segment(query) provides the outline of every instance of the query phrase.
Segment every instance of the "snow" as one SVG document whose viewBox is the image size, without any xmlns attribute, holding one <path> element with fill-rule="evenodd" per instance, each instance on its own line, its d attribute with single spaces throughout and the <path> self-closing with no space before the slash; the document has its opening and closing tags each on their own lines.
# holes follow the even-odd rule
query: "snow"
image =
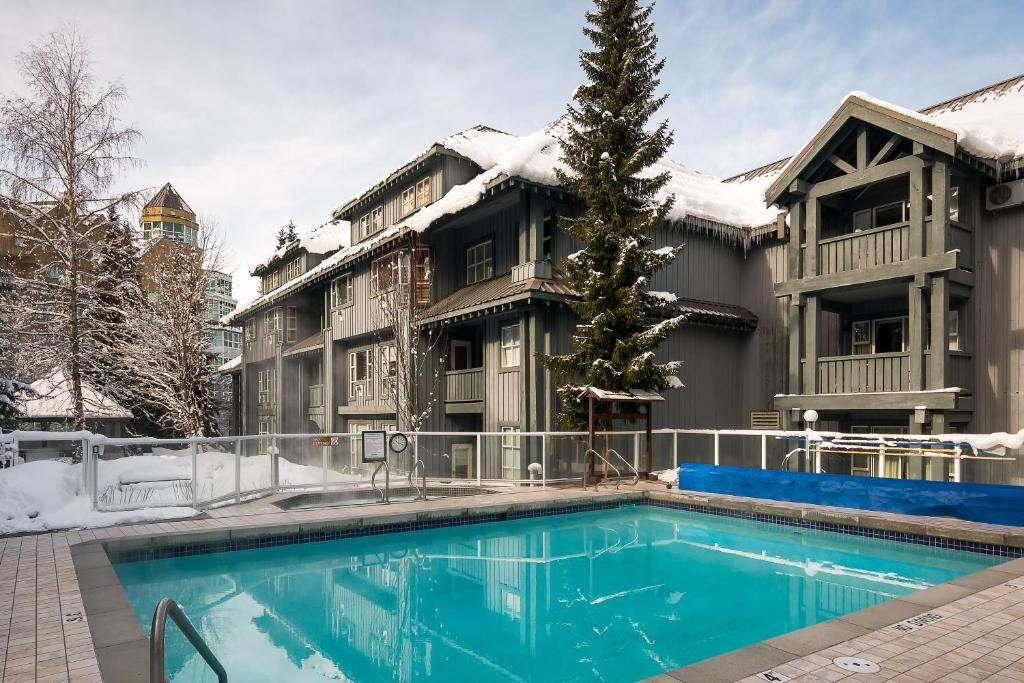
<svg viewBox="0 0 1024 683">
<path fill-rule="evenodd" d="M 218 372 L 223 373 L 227 373 L 231 371 L 240 367 L 242 361 L 242 357 L 243 356 L 239 355 L 218 367 Z"/>
<path fill-rule="evenodd" d="M 1001 447 L 1014 450 L 1024 448 L 1024 429 L 1015 433 L 999 432 L 987 434 L 943 434 L 930 438 L 959 443 L 966 443 L 978 450 L 989 450 Z"/>
<path fill-rule="evenodd" d="M 288 254 L 303 249 L 310 253 L 317 254 L 324 254 L 332 252 L 349 245 L 351 236 L 350 222 L 341 220 L 330 220 L 319 226 L 311 229 L 297 239 L 290 242 L 280 247 L 266 258 L 253 266 L 249 273 L 269 266 L 273 263 L 282 259 Z"/>
<path fill-rule="evenodd" d="M 658 481 L 669 484 L 678 484 L 678 469 L 673 468 L 653 473 L 657 476 Z"/>
<path fill-rule="evenodd" d="M 0 534 L 4 534 L 74 528 L 91 528 L 131 522 L 181 518 L 196 515 L 196 510 L 184 507 L 168 507 L 156 509 L 144 509 L 122 512 L 96 512 L 91 510 L 91 504 L 81 487 L 82 476 L 81 465 L 72 465 L 57 461 L 39 461 L 0 470 Z"/>
<path fill-rule="evenodd" d="M 652 291 L 654 290 L 646 292 L 651 296 L 665 303 L 673 303 L 678 300 L 679 297 L 674 293 L 665 291 Z"/>
<path fill-rule="evenodd" d="M 24 418 L 54 418 L 67 419 L 72 417 L 74 404 L 72 399 L 70 378 L 64 370 L 58 368 L 31 384 L 30 388 L 34 395 L 29 398 L 19 399 L 20 407 Z M 85 417 L 89 419 L 104 418 L 132 418 L 131 412 L 113 400 L 103 395 L 83 378 L 82 391 Z"/>
</svg>

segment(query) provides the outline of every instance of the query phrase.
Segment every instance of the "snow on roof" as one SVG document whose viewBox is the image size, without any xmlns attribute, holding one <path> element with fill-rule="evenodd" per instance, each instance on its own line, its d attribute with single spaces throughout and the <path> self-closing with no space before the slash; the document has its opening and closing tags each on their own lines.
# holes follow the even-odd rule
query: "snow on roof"
<svg viewBox="0 0 1024 683">
<path fill-rule="evenodd" d="M 516 143 L 517 137 L 484 125 L 478 125 L 455 133 L 431 145 L 405 162 L 386 177 L 366 190 L 338 205 L 331 213 L 335 215 L 350 208 L 386 185 L 389 179 L 406 171 L 411 166 L 426 158 L 438 148 L 443 148 L 469 159 L 485 170 L 494 166 L 498 156 Z"/>
<path fill-rule="evenodd" d="M 262 261 L 254 265 L 250 271 L 251 275 L 283 258 L 288 254 L 304 248 L 308 253 L 321 254 L 329 253 L 349 245 L 351 232 L 349 222 L 341 220 L 331 220 L 307 231 L 296 239 L 280 247 Z"/>
<path fill-rule="evenodd" d="M 905 118 L 941 130 L 953 137 L 960 148 L 976 157 L 1004 161 L 1024 156 L 1024 75 L 1022 75 L 919 111 L 915 111 L 859 91 L 850 92 L 843 99 L 837 111 L 849 102 L 858 100 L 888 110 Z M 775 175 L 784 174 L 814 141 L 813 136 L 798 152 L 788 159 Z"/>
<path fill-rule="evenodd" d="M 38 418 L 49 418 L 68 419 L 72 417 L 73 409 L 73 400 L 71 394 L 70 379 L 63 369 L 57 368 L 44 377 L 34 382 L 30 386 L 35 395 L 33 397 L 19 400 L 23 418 L 31 419 Z M 132 418 L 131 412 L 112 399 L 102 394 L 83 378 L 82 389 L 85 419 L 111 418 Z"/>
<path fill-rule="evenodd" d="M 444 217 L 456 214 L 482 201 L 490 187 L 506 179 L 517 178 L 541 185 L 558 187 L 557 169 L 562 168 L 560 139 L 565 135 L 566 117 L 561 118 L 528 135 L 514 136 L 484 127 L 477 127 L 448 137 L 438 144 L 470 158 L 484 170 L 463 184 L 454 187 L 440 199 L 418 210 L 368 240 L 341 248 L 313 268 L 275 290 L 238 307 L 220 322 L 231 325 L 248 312 L 273 299 L 278 299 L 345 262 L 408 231 L 422 232 Z M 711 227 L 738 240 L 749 239 L 751 229 L 774 223 L 779 211 L 766 207 L 762 198 L 763 189 L 772 177 L 766 176 L 743 183 L 725 182 L 715 177 L 702 174 L 665 157 L 646 172 L 651 176 L 668 171 L 671 178 L 657 199 L 675 195 L 675 203 L 668 216 L 668 221 L 698 223 L 705 227 Z M 334 211 L 350 205 L 373 190 L 372 188 Z"/>
<path fill-rule="evenodd" d="M 218 367 L 218 372 L 223 373 L 229 373 L 233 370 L 237 369 L 241 366 L 242 358 L 241 354 Z"/>
</svg>

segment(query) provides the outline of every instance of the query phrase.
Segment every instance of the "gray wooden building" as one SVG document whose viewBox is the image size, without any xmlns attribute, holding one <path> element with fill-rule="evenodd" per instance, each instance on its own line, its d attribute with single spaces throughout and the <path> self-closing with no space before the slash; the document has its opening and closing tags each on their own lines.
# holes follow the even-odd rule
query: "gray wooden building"
<svg viewBox="0 0 1024 683">
<path fill-rule="evenodd" d="M 1024 420 L 1024 363 L 1022 273 L 1024 246 L 1024 167 L 1021 154 L 988 142 L 1024 137 L 1024 123 L 989 115 L 1024 103 L 1024 75 L 918 112 L 852 94 L 796 156 L 723 180 L 705 176 L 665 159 L 676 207 L 654 236 L 655 246 L 686 243 L 679 260 L 656 276 L 651 288 L 664 293 L 665 315 L 689 314 L 688 322 L 659 351 L 665 359 L 683 359 L 682 387 L 654 410 L 656 427 L 742 428 L 757 425 L 797 426 L 800 411 L 815 407 L 826 426 L 850 431 L 925 432 L 1016 430 Z M 430 370 L 419 380 L 438 397 L 427 428 L 432 431 L 555 431 L 555 379 L 540 365 L 535 354 L 567 351 L 575 324 L 560 264 L 580 247 L 558 228 L 558 217 L 579 212 L 579 203 L 556 185 L 560 121 L 522 138 L 481 126 L 445 138 L 334 210 L 320 235 L 295 241 L 252 271 L 263 280 L 263 295 L 230 316 L 246 332 L 236 391 L 244 433 L 344 432 L 396 427 L 396 414 L 383 387 L 395 380 L 391 331 L 381 315 L 380 297 L 394 287 L 406 287 L 423 329 L 443 335 Z M 350 232 L 346 246 L 321 239 L 324 230 Z"/>
</svg>

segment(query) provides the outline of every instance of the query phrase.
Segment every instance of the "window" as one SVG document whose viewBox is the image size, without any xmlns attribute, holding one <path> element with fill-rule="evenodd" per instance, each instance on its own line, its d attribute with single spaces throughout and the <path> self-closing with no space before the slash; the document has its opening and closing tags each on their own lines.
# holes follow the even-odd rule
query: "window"
<svg viewBox="0 0 1024 683">
<path fill-rule="evenodd" d="M 955 221 L 959 221 L 960 203 L 959 190 L 959 186 L 953 186 L 950 191 L 949 216 L 950 220 Z"/>
<path fill-rule="evenodd" d="M 370 283 L 370 295 L 375 296 L 393 289 L 395 283 L 396 273 L 399 264 L 398 262 L 399 254 L 396 252 L 376 260 L 371 264 Z"/>
<path fill-rule="evenodd" d="M 400 206 L 401 216 L 407 215 L 415 210 L 416 206 L 416 191 L 415 186 L 408 188 L 401 193 L 401 202 Z"/>
<path fill-rule="evenodd" d="M 511 325 L 501 327 L 501 364 L 503 368 L 518 367 L 520 364 L 520 327 L 518 323 Z"/>
<path fill-rule="evenodd" d="M 285 342 L 293 343 L 297 341 L 297 311 L 296 307 L 287 307 L 285 310 Z"/>
<path fill-rule="evenodd" d="M 372 356 L 369 350 L 350 352 L 350 373 L 349 377 L 350 385 L 349 398 L 354 399 L 372 396 L 371 386 L 372 376 Z"/>
<path fill-rule="evenodd" d="M 466 254 L 466 284 L 469 285 L 492 277 L 493 273 L 493 242 L 489 240 L 467 248 Z"/>
<path fill-rule="evenodd" d="M 502 456 L 501 460 L 502 464 L 502 479 L 516 479 L 520 478 L 520 438 L 517 436 L 520 431 L 519 427 L 502 427 L 501 448 Z"/>
<path fill-rule="evenodd" d="M 449 369 L 454 371 L 470 369 L 472 366 L 472 347 L 471 342 L 463 340 L 452 340 L 450 344 L 449 362 L 450 366 Z"/>
<path fill-rule="evenodd" d="M 875 320 L 873 333 L 874 337 L 874 353 L 898 353 L 906 350 L 905 343 L 907 319 L 905 317 Z"/>
<path fill-rule="evenodd" d="M 263 333 L 266 338 L 268 344 L 273 344 L 279 327 L 278 312 L 277 308 L 265 312 L 263 318 Z"/>
<path fill-rule="evenodd" d="M 358 239 L 363 239 L 370 234 L 369 228 L 370 220 L 370 214 L 365 214 L 359 218 L 357 222 L 358 228 Z"/>
<path fill-rule="evenodd" d="M 332 282 L 331 289 L 331 305 L 332 309 L 342 308 L 353 304 L 353 292 L 352 277 L 350 273 L 337 278 Z"/>
<path fill-rule="evenodd" d="M 415 302 L 417 306 L 424 306 L 429 304 L 431 300 L 431 275 L 430 250 L 426 248 L 417 248 L 413 250 L 415 277 Z"/>
<path fill-rule="evenodd" d="M 900 201 L 874 208 L 874 226 L 878 227 L 895 224 L 907 220 L 906 210 L 907 206 L 906 202 Z"/>
<path fill-rule="evenodd" d="M 276 373 L 274 367 L 257 370 L 257 398 L 259 404 L 268 404 L 273 403 L 275 389 Z"/>
<path fill-rule="evenodd" d="M 246 348 L 250 348 L 253 343 L 256 336 L 256 318 L 250 318 L 245 321 L 244 336 Z"/>
<path fill-rule="evenodd" d="M 383 227 L 383 206 L 373 209 L 370 214 L 369 234 L 374 234 L 380 231 Z"/>
<path fill-rule="evenodd" d="M 397 365 L 397 355 L 395 346 L 391 344 L 380 346 L 380 354 L 381 382 L 382 394 L 390 392 L 395 382 L 398 370 Z"/>
<path fill-rule="evenodd" d="M 541 255 L 543 259 L 550 260 L 552 253 L 552 244 L 554 229 L 558 219 L 557 212 L 553 209 L 549 208 L 545 210 L 542 226 Z"/>
<path fill-rule="evenodd" d="M 949 350 L 961 350 L 960 337 L 959 312 L 956 310 L 950 310 L 948 317 L 948 346 Z"/>
<path fill-rule="evenodd" d="M 268 435 L 274 433 L 274 423 L 275 421 L 273 417 L 260 417 L 258 420 L 257 429 L 259 435 Z M 260 454 L 265 454 L 269 452 L 270 439 L 259 439 L 259 450 Z"/>
<path fill-rule="evenodd" d="M 416 195 L 415 199 L 417 209 L 430 203 L 431 199 L 431 179 L 428 177 L 418 182 L 415 187 L 416 189 Z"/>
<path fill-rule="evenodd" d="M 855 355 L 870 354 L 872 349 L 871 340 L 871 325 L 870 321 L 858 321 L 853 323 L 852 328 L 852 353 Z"/>
<path fill-rule="evenodd" d="M 290 260 L 285 267 L 285 281 L 291 280 L 299 276 L 302 272 L 303 262 L 303 258 L 301 255 Z"/>
</svg>

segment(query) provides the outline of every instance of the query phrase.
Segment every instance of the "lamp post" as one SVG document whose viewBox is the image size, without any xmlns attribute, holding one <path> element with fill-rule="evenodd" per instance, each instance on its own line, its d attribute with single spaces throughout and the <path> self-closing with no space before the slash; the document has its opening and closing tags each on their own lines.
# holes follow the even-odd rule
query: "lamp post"
<svg viewBox="0 0 1024 683">
<path fill-rule="evenodd" d="M 805 432 L 804 447 L 806 456 L 808 460 L 808 466 L 812 465 L 810 445 L 811 441 L 811 434 L 819 417 L 818 413 L 813 409 L 804 410 L 803 419 L 805 423 Z M 816 457 L 813 461 L 813 471 L 820 474 L 820 464 Z"/>
</svg>

